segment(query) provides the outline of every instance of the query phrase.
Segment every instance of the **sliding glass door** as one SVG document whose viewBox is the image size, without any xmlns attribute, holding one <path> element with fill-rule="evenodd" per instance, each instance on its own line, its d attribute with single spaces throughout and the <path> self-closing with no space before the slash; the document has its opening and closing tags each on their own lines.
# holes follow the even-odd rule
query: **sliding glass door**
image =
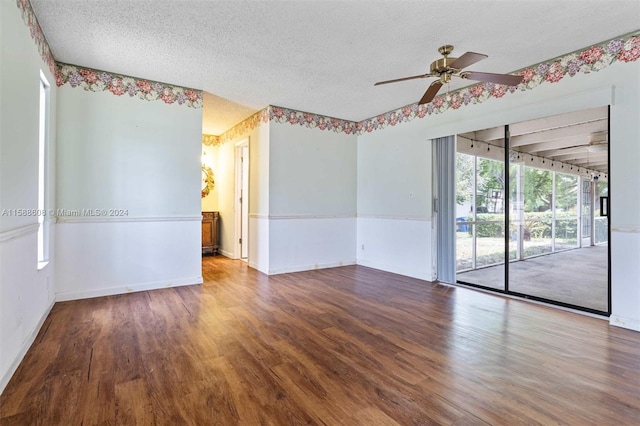
<svg viewBox="0 0 640 426">
<path fill-rule="evenodd" d="M 582 111 L 458 135 L 456 163 L 456 269 L 458 282 L 598 313 L 609 313 L 608 217 L 608 107 Z"/>
</svg>

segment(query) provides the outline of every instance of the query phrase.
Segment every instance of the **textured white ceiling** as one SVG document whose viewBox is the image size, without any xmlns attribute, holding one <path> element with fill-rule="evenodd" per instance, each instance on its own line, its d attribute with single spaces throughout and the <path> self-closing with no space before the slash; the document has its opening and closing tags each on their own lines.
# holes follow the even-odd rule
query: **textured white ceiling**
<svg viewBox="0 0 640 426">
<path fill-rule="evenodd" d="M 502 0 L 344 1 L 269 1 L 157 0 L 153 1 L 83 0 L 30 0 L 56 59 L 63 62 L 205 90 L 239 105 L 233 109 L 254 111 L 270 104 L 357 121 L 418 101 L 432 80 L 423 79 L 375 87 L 373 82 L 424 73 L 432 61 L 440 57 L 436 49 L 443 44 L 455 45 L 454 57 L 471 50 L 490 57 L 472 66 L 472 70 L 505 73 L 633 31 L 640 28 L 640 0 Z M 229 122 L 220 122 L 215 125 L 225 129 L 237 123 L 237 116 L 230 114 Z M 225 102 L 219 102 L 220 114 L 224 114 Z M 451 90 L 461 86 L 453 82 Z"/>
<path fill-rule="evenodd" d="M 203 134 L 219 135 L 241 121 L 253 114 L 256 110 L 252 108 L 242 105 L 204 91 L 203 102 Z"/>
</svg>

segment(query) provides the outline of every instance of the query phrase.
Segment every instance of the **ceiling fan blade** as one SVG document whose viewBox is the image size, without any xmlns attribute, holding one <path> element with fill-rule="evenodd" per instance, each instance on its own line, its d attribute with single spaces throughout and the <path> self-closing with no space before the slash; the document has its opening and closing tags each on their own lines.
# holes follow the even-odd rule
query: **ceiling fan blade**
<svg viewBox="0 0 640 426">
<path fill-rule="evenodd" d="M 467 67 L 488 57 L 487 55 L 477 53 L 473 52 L 466 52 L 461 56 L 448 65 L 452 68 L 459 70 Z"/>
<path fill-rule="evenodd" d="M 419 75 L 407 77 L 396 79 L 383 81 L 375 83 L 374 86 L 385 84 L 392 83 L 409 80 L 421 78 L 431 77 L 433 75 L 427 74 L 421 74 L 423 75 Z"/>
<path fill-rule="evenodd" d="M 482 72 L 477 72 L 469 71 L 467 72 L 461 73 L 460 77 L 472 80 L 501 84 L 509 86 L 516 86 L 522 82 L 524 76 L 501 74 L 490 73 Z"/>
<path fill-rule="evenodd" d="M 419 104 L 425 104 L 430 102 L 433 100 L 443 84 L 440 80 L 435 80 L 437 81 L 432 82 L 420 101 L 419 100 Z"/>
</svg>

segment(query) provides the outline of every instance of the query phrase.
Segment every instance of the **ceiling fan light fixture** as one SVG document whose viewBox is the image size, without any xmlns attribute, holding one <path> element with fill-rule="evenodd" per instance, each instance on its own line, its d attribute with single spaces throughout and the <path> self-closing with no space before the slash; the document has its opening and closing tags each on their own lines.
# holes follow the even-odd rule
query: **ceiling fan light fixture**
<svg viewBox="0 0 640 426">
<path fill-rule="evenodd" d="M 473 52 L 467 52 L 457 58 L 448 56 L 455 48 L 451 45 L 443 45 L 438 50 L 443 57 L 434 61 L 430 65 L 430 72 L 425 74 L 378 82 L 373 85 L 378 85 L 428 77 L 437 77 L 438 79 L 430 85 L 418 104 L 425 104 L 430 102 L 434 99 L 442 85 L 447 84 L 451 81 L 452 76 L 472 80 L 512 86 L 516 86 L 522 82 L 523 76 L 469 71 L 461 72 L 459 71 L 489 56 Z M 451 93 L 447 93 L 444 98 L 448 101 L 451 101 Z"/>
<path fill-rule="evenodd" d="M 598 144 L 594 145 L 588 145 L 586 148 L 588 152 L 593 153 L 601 152 L 605 152 L 609 149 L 608 148 L 607 144 Z"/>
</svg>

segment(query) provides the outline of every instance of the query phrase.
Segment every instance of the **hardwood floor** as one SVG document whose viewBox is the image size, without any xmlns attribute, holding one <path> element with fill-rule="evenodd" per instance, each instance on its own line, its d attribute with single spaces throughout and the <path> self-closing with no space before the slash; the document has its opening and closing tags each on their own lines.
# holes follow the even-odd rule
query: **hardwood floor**
<svg viewBox="0 0 640 426">
<path fill-rule="evenodd" d="M 203 259 L 204 284 L 56 304 L 34 343 L 0 399 L 0 425 L 147 425 L 271 424 L 368 425 L 457 424 L 462 425 L 567 424 L 632 425 L 640 423 L 640 333 L 609 326 L 606 321 L 467 289 L 434 284 L 358 266 L 354 266 L 267 277 L 241 262 L 219 257 Z"/>
</svg>

